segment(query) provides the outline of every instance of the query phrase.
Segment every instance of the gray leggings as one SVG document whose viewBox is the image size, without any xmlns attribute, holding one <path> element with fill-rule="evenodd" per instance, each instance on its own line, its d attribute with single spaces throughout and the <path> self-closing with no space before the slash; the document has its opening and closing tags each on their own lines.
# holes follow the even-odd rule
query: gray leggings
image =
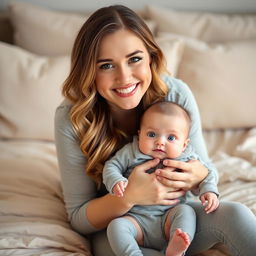
<svg viewBox="0 0 256 256">
<path fill-rule="evenodd" d="M 206 214 L 201 204 L 194 202 L 188 202 L 189 205 L 192 206 L 196 214 L 197 220 L 196 232 L 193 240 L 186 254 L 190 256 L 204 251 L 214 246 L 215 244 L 220 243 L 224 244 L 232 256 L 254 256 L 256 249 L 256 217 L 247 207 L 239 203 L 229 202 L 221 202 L 219 208 L 214 213 Z M 92 241 L 93 251 L 93 256 L 114 256 L 109 244 L 106 233 L 106 229 L 94 234 Z M 141 250 L 144 256 L 164 256 L 164 253 L 156 250 L 141 247 Z"/>
<path fill-rule="evenodd" d="M 166 219 L 166 215 L 171 220 L 170 235 L 170 240 L 178 227 L 189 235 L 191 240 L 193 239 L 195 233 L 196 225 L 196 217 L 193 208 L 185 204 L 180 204 L 167 211 L 164 215 L 160 216 L 161 215 L 156 216 L 148 214 L 149 215 L 134 215 L 134 218 L 137 219 L 137 222 L 140 226 L 143 233 L 144 241 L 144 247 L 153 248 L 160 251 L 165 249 L 167 245 L 167 241 L 164 234 L 164 228 Z M 115 254 L 119 256 L 143 256 L 143 255 L 137 242 L 136 243 L 137 232 L 136 228 L 132 222 L 124 217 L 113 219 L 108 226 L 107 231 L 107 236 L 111 247 Z"/>
</svg>

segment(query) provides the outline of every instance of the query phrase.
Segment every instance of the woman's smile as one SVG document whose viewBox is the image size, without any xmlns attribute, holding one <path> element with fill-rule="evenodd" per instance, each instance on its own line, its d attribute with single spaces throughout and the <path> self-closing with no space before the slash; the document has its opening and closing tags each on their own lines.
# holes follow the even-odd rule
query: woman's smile
<svg viewBox="0 0 256 256">
<path fill-rule="evenodd" d="M 131 96 L 135 94 L 139 85 L 139 83 L 136 83 L 129 86 L 116 88 L 114 90 L 118 96 L 123 97 L 127 97 Z"/>
</svg>

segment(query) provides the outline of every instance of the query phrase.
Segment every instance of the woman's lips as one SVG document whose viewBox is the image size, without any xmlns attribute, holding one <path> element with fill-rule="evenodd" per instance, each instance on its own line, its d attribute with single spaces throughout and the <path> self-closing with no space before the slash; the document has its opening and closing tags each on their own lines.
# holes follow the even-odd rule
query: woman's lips
<svg viewBox="0 0 256 256">
<path fill-rule="evenodd" d="M 115 93 L 117 94 L 121 97 L 128 97 L 133 95 L 137 90 L 139 83 L 135 83 L 137 84 L 134 84 L 124 88 L 118 88 L 114 89 Z"/>
</svg>

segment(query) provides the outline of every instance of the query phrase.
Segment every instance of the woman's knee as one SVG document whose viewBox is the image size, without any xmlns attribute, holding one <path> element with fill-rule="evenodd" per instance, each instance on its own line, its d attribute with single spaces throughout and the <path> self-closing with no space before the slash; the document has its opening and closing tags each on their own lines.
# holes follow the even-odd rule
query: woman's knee
<svg viewBox="0 0 256 256">
<path fill-rule="evenodd" d="M 240 218 L 244 218 L 249 215 L 253 215 L 253 214 L 249 208 L 243 204 L 238 202 L 221 202 L 219 207 L 222 214 L 226 216 L 230 216 L 230 218 Z"/>
</svg>

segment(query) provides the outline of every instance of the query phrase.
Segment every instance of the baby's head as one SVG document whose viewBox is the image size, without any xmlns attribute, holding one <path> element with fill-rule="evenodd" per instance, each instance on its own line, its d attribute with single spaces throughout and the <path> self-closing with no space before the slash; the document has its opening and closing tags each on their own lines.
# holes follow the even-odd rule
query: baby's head
<svg viewBox="0 0 256 256">
<path fill-rule="evenodd" d="M 187 112 L 180 106 L 174 103 L 170 102 L 159 102 L 150 106 L 144 113 L 141 119 L 139 134 L 139 148 L 141 152 L 152 157 L 161 159 L 168 158 L 175 158 L 179 157 L 186 148 L 189 142 L 189 133 L 191 120 Z"/>
</svg>

